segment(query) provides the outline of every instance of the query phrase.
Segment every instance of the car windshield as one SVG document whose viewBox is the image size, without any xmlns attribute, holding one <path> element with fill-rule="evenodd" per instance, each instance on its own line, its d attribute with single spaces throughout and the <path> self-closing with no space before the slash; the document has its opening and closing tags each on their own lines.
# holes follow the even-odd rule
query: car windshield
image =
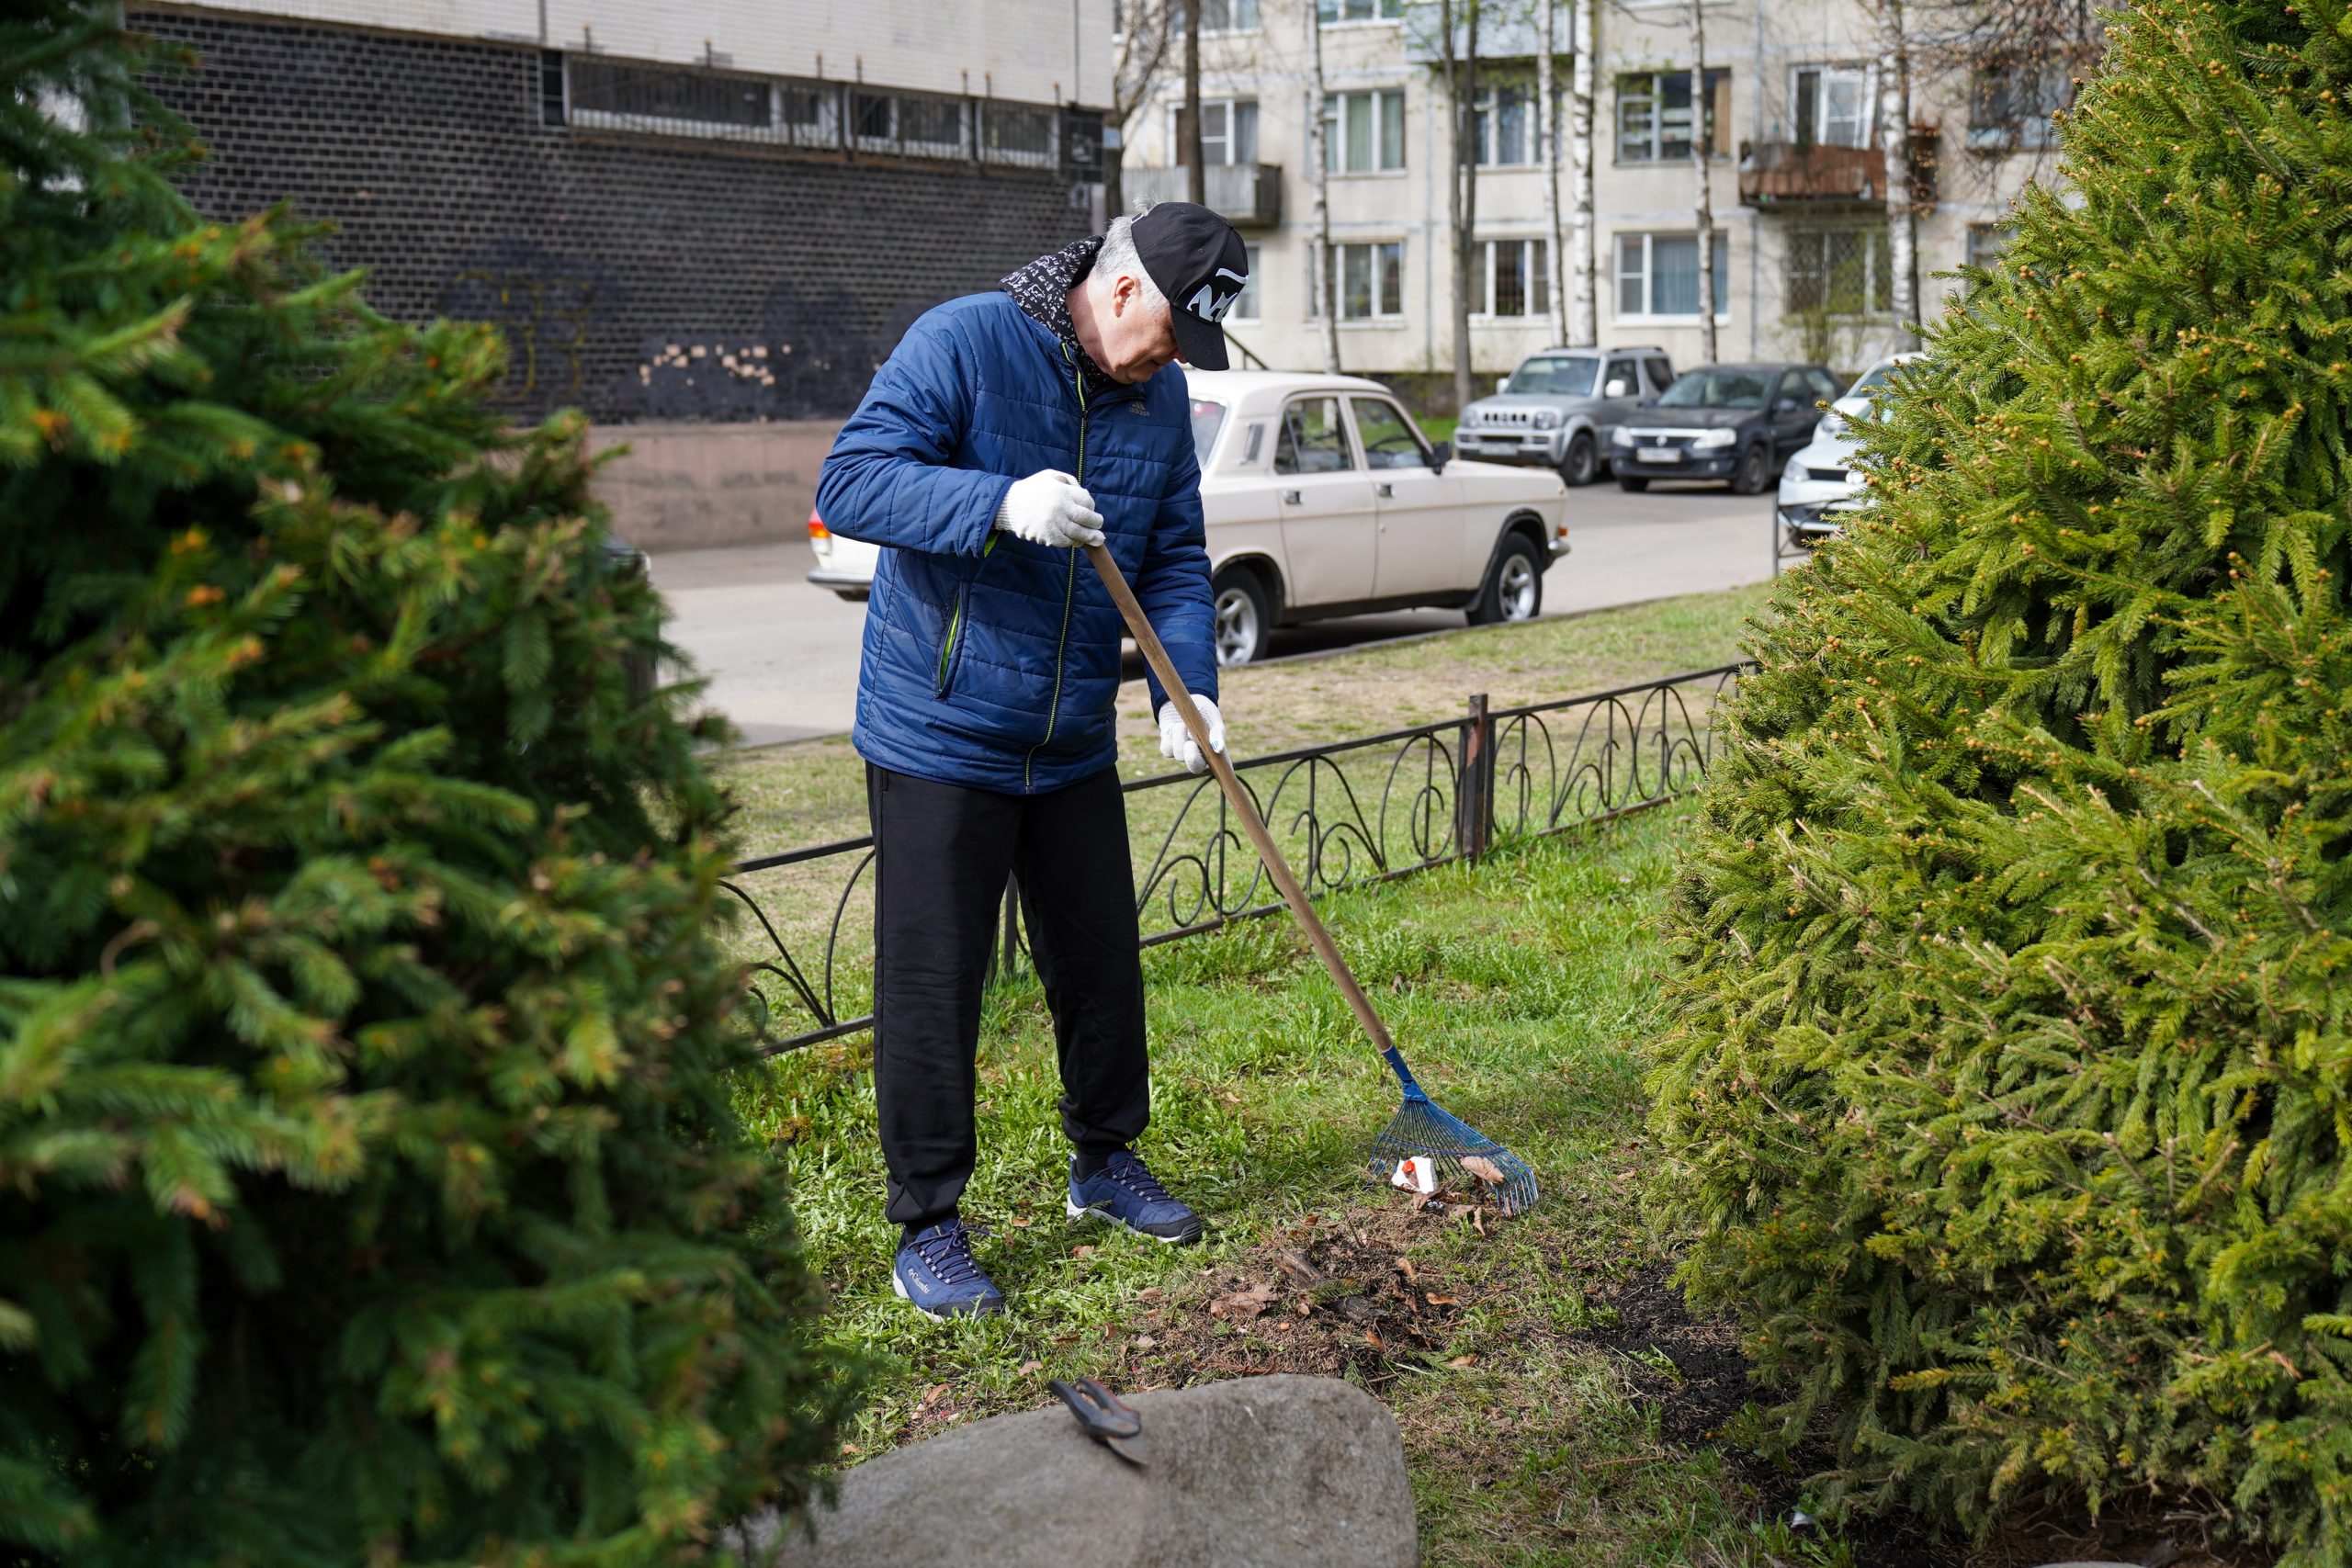
<svg viewBox="0 0 2352 1568">
<path fill-rule="evenodd" d="M 1888 360 L 1875 365 L 1840 396 L 1847 397 L 1862 396 L 1886 388 L 1889 384 L 1892 374 L 1898 367 L 1897 361 Z"/>
<path fill-rule="evenodd" d="M 1600 363 L 1597 357 L 1586 355 L 1542 355 L 1526 360 L 1511 376 L 1505 389 L 1510 394 L 1590 396 Z"/>
<path fill-rule="evenodd" d="M 1761 409 L 1773 377 L 1769 371 L 1713 369 L 1687 372 L 1677 379 L 1658 399 L 1658 406 L 1671 408 Z"/>
<path fill-rule="evenodd" d="M 1195 399 L 1191 403 L 1193 434 L 1195 442 L 1197 460 L 1204 468 L 1207 466 L 1218 434 L 1228 414 L 1226 405 L 1213 400 Z"/>
</svg>

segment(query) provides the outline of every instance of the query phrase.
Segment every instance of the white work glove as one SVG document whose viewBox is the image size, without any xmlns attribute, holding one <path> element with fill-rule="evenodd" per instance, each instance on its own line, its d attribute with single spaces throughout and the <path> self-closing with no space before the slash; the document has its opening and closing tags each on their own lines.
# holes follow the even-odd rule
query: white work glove
<svg viewBox="0 0 2352 1568">
<path fill-rule="evenodd" d="M 1055 548 L 1102 544 L 1102 516 L 1091 508 L 1091 495 L 1069 474 L 1057 470 L 1042 470 L 1012 483 L 994 520 L 994 526 L 1031 542 Z"/>
<path fill-rule="evenodd" d="M 1208 763 L 1180 715 L 1173 701 L 1164 703 L 1159 712 L 1161 755 L 1179 761 L 1191 773 L 1199 774 L 1208 771 Z M 1193 700 L 1209 737 L 1212 750 L 1222 755 L 1227 753 L 1225 729 L 1217 705 L 1213 700 L 1193 694 Z"/>
</svg>

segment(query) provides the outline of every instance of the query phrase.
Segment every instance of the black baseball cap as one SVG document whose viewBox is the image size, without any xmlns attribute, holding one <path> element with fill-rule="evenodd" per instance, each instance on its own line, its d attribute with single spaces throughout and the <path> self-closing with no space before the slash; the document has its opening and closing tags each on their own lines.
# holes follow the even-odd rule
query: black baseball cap
<svg viewBox="0 0 2352 1568">
<path fill-rule="evenodd" d="M 1179 356 L 1187 364 L 1203 369 L 1222 370 L 1229 367 L 1227 345 L 1221 323 L 1249 280 L 1246 248 L 1230 224 L 1208 208 L 1189 202 L 1157 203 L 1133 220 L 1130 231 L 1138 255 L 1152 280 L 1169 300 Z"/>
</svg>

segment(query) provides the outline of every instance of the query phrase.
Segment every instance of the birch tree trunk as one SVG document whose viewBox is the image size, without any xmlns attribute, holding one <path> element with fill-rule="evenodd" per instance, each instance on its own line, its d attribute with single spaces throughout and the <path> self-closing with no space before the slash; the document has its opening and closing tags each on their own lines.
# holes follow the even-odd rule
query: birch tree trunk
<svg viewBox="0 0 2352 1568">
<path fill-rule="evenodd" d="M 1917 348 L 1919 340 L 1915 327 L 1920 317 L 1917 272 L 1917 220 L 1911 186 L 1911 53 L 1903 0 L 1877 0 L 1883 43 L 1880 64 L 1881 124 L 1892 298 L 1889 302 L 1896 319 L 1893 347 L 1899 353 Z"/>
<path fill-rule="evenodd" d="M 1553 326 L 1552 343 L 1567 343 L 1567 305 L 1565 284 L 1566 271 L 1558 188 L 1559 167 L 1554 54 L 1555 14 L 1555 0 L 1536 0 L 1542 11 L 1538 44 L 1538 160 L 1543 186 L 1545 243 L 1544 274 Z"/>
<path fill-rule="evenodd" d="M 1702 362 L 1712 365 L 1718 360 L 1713 258 L 1713 210 L 1709 163 L 1710 147 L 1703 0 L 1689 0 L 1691 65 L 1691 111 L 1690 143 L 1694 175 L 1699 311 Z"/>
<path fill-rule="evenodd" d="M 1311 284 L 1312 310 L 1322 324 L 1325 374 L 1340 374 L 1341 367 L 1336 300 L 1333 297 L 1333 255 L 1330 240 L 1329 197 L 1329 133 L 1325 118 L 1327 106 L 1318 0 L 1302 0 L 1309 34 L 1312 83 L 1308 113 L 1310 156 L 1312 166 L 1313 277 Z"/>
<path fill-rule="evenodd" d="M 1600 0 L 1571 0 L 1573 60 L 1568 137 L 1572 170 L 1567 225 L 1569 298 L 1566 341 L 1573 346 L 1596 347 L 1598 335 L 1594 181 L 1597 15 Z"/>
</svg>

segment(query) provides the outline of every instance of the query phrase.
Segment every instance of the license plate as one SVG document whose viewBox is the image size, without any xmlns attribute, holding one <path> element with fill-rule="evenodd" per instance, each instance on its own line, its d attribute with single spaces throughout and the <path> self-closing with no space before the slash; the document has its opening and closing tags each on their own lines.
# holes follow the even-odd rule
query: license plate
<svg viewBox="0 0 2352 1568">
<path fill-rule="evenodd" d="M 1675 463 L 1681 460 L 1682 453 L 1677 448 L 1638 448 L 1635 455 L 1639 461 L 1650 463 Z"/>
</svg>

